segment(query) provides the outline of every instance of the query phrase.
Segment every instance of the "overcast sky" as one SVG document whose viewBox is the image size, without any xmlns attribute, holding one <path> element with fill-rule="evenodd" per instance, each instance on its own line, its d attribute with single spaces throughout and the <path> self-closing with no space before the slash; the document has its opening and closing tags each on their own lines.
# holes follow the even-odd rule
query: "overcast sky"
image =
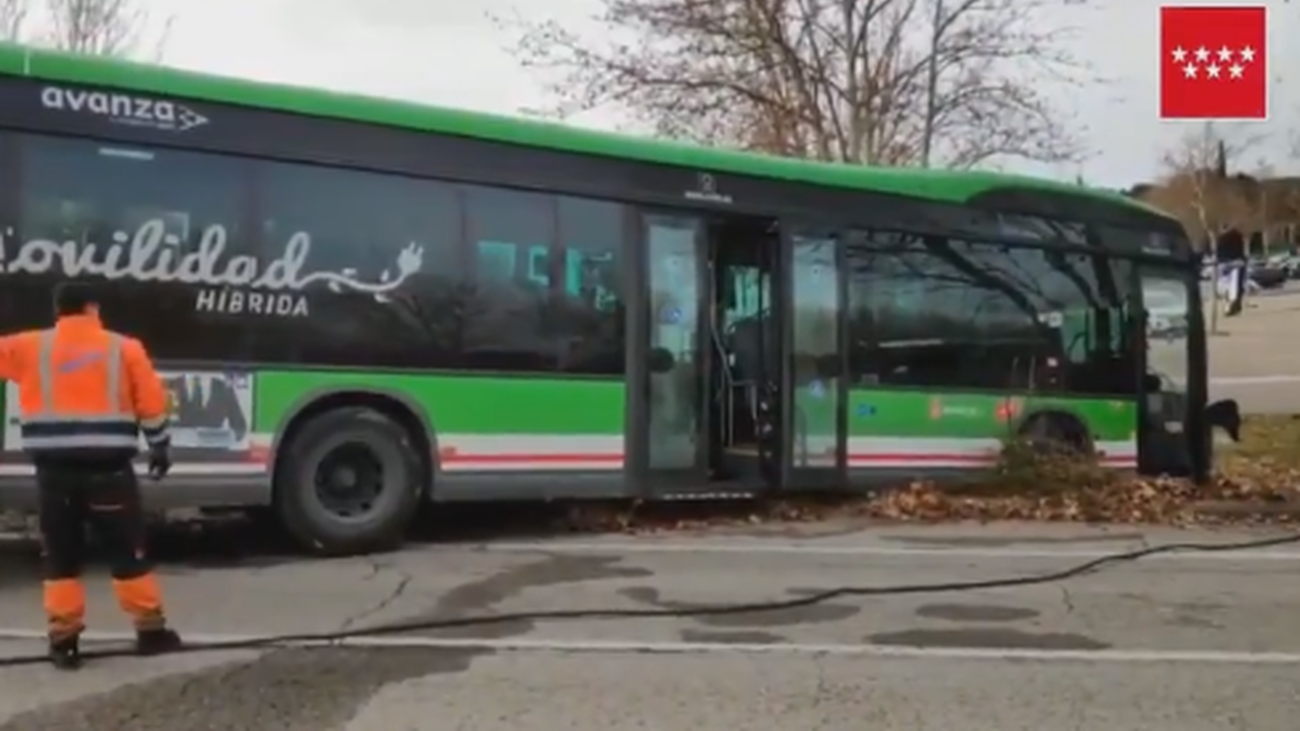
<svg viewBox="0 0 1300 731">
<path fill-rule="evenodd" d="M 510 114 L 546 103 L 538 84 L 503 50 L 510 40 L 487 18 L 489 13 L 508 14 L 517 9 L 531 17 L 556 19 L 575 29 L 590 27 L 585 19 L 600 7 L 596 0 L 225 0 L 147 0 L 159 17 L 171 14 L 175 20 L 164 55 L 165 63 L 206 72 L 337 89 Z M 1086 129 L 1093 156 L 1080 168 L 1018 167 L 1020 171 L 1072 179 L 1079 172 L 1092 184 L 1120 187 L 1157 175 L 1162 152 L 1188 128 L 1157 120 L 1158 0 L 1090 0 L 1085 7 L 1062 10 L 1062 24 L 1079 29 L 1070 43 L 1075 52 L 1092 60 L 1099 74 L 1115 83 L 1061 93 Z M 1284 125 L 1288 118 L 1300 129 L 1300 70 L 1289 85 L 1275 82 L 1271 90 L 1272 122 L 1251 127 L 1266 137 L 1241 164 L 1251 168 L 1264 161 L 1276 168 L 1292 169 Z M 1284 48 L 1280 39 L 1300 37 L 1300 4 L 1266 0 L 1270 8 L 1270 72 L 1300 67 L 1300 42 Z M 592 127 L 612 128 L 620 124 L 617 109 L 590 114 L 578 121 Z"/>
</svg>

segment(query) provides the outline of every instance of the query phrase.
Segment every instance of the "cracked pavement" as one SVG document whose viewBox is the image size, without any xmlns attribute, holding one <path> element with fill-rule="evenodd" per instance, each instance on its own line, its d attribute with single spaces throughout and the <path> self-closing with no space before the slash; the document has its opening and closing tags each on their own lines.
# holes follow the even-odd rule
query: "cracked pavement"
<svg viewBox="0 0 1300 731">
<path fill-rule="evenodd" d="M 364 557 L 363 559 L 369 564 L 371 571 L 362 581 L 369 582 L 388 572 L 394 572 L 398 578 L 396 584 L 383 598 L 359 612 L 348 615 L 335 631 L 341 634 L 347 633 L 355 628 L 364 626 L 367 620 L 384 612 L 396 602 L 402 598 L 406 590 L 415 579 L 415 575 L 394 566 L 391 561 L 372 557 Z"/>
<path fill-rule="evenodd" d="M 1228 728 L 1291 731 L 1300 708 L 1300 634 L 1295 631 L 1300 599 L 1300 547 L 1241 555 L 1211 554 L 1120 565 L 1064 583 L 956 593 L 843 598 L 804 607 L 710 616 L 540 622 L 517 619 L 487 625 L 410 631 L 422 647 L 352 647 L 199 653 L 158 658 L 97 660 L 78 674 L 59 674 L 44 666 L 0 670 L 0 731 L 143 731 L 182 728 L 309 731 L 693 729 L 890 729 L 1195 731 Z M 584 608 L 683 611 L 709 604 L 803 597 L 837 587 L 968 581 L 1059 571 L 1101 555 L 1176 540 L 1228 541 L 1245 535 L 1026 525 L 919 527 L 810 526 L 720 534 L 568 539 L 512 544 L 421 545 L 378 557 L 321 561 L 254 558 L 234 566 L 165 565 L 163 574 L 174 621 L 190 634 L 235 635 L 349 631 L 379 624 Z M 12 557 L 0 569 L 0 628 L 39 632 L 39 586 L 29 563 Z M 126 632 L 103 576 L 91 583 L 93 630 Z M 0 640 L 7 655 L 40 652 L 39 641 Z M 774 643 L 787 648 L 779 653 L 758 651 Z"/>
</svg>

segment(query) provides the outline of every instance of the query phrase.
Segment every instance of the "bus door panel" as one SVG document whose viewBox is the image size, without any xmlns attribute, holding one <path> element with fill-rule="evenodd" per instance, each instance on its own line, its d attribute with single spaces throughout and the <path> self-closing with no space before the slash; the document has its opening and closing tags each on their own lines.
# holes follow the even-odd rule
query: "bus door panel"
<svg viewBox="0 0 1300 731">
<path fill-rule="evenodd" d="M 780 327 L 782 371 L 779 392 L 779 440 L 780 486 L 787 490 L 840 488 L 846 485 L 848 367 L 844 248 L 840 233 L 812 228 L 782 226 L 776 300 Z"/>
<path fill-rule="evenodd" d="M 632 481 L 650 496 L 693 490 L 708 481 L 709 457 L 707 383 L 712 354 L 709 325 L 712 279 L 709 273 L 705 227 L 700 218 L 673 214 L 640 216 L 640 280 L 637 284 L 640 305 L 631 308 L 627 438 L 628 467 Z"/>
<path fill-rule="evenodd" d="M 1136 310 L 1132 330 L 1137 344 L 1139 389 L 1139 469 L 1142 473 L 1203 477 L 1208 468 L 1207 415 L 1195 404 L 1205 404 L 1206 385 L 1204 377 L 1204 341 L 1199 299 L 1195 290 L 1200 285 L 1185 267 L 1166 264 L 1143 264 L 1137 267 Z M 1212 412 L 1208 416 L 1231 422 L 1230 408 Z"/>
</svg>

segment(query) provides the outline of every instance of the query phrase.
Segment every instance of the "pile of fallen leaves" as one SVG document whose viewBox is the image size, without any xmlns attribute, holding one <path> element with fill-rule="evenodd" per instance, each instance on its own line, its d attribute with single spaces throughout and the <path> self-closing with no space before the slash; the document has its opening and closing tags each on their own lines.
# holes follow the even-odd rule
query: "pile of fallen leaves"
<svg viewBox="0 0 1300 731">
<path fill-rule="evenodd" d="M 1293 467 L 1257 463 L 1244 470 L 1218 472 L 1206 485 L 1179 478 L 1141 476 L 1106 468 L 1085 457 L 1036 453 L 1030 446 L 1008 444 L 993 474 L 968 483 L 952 485 L 917 483 L 867 499 L 863 507 L 866 514 L 880 518 L 905 521 L 992 520 L 1022 520 L 1182 525 L 1233 522 L 1288 522 L 1300 516 L 1300 474 Z"/>
<path fill-rule="evenodd" d="M 1179 526 L 1233 523 L 1300 523 L 1300 416 L 1248 418 L 1239 444 L 1216 446 L 1217 475 L 1208 484 L 1198 485 L 1186 479 L 1145 477 L 1104 467 L 1084 456 L 1047 452 L 1028 444 L 1008 441 L 993 472 L 960 484 L 916 482 L 864 496 L 822 495 L 783 498 L 778 500 L 612 504 L 584 504 L 570 508 L 556 527 L 577 531 L 606 531 L 715 530 L 725 527 L 851 519 L 920 522 L 1019 520 L 1159 524 Z"/>
</svg>

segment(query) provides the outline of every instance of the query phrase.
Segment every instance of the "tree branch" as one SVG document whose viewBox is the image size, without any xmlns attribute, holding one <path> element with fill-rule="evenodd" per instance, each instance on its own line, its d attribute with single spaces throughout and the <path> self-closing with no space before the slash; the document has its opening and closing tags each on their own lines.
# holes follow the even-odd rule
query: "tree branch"
<svg viewBox="0 0 1300 731">
<path fill-rule="evenodd" d="M 45 0 L 50 26 L 44 37 L 45 43 L 60 50 L 86 54 L 108 56 L 130 56 L 139 51 L 143 41 L 142 37 L 151 19 L 145 7 L 136 0 Z M 160 60 L 172 25 L 172 17 L 164 19 L 163 26 L 149 55 L 155 60 Z"/>
<path fill-rule="evenodd" d="M 603 13 L 593 20 L 603 29 L 599 38 L 583 38 L 552 22 L 500 21 L 517 38 L 511 48 L 525 65 L 537 71 L 556 100 L 553 117 L 615 104 L 660 134 L 819 159 L 885 165 L 917 163 L 924 142 L 927 109 L 933 107 L 932 131 L 936 155 L 950 166 L 967 167 L 1004 156 L 1056 162 L 1080 158 L 1080 142 L 1054 101 L 1039 91 L 1045 77 L 1057 85 L 1083 82 L 1087 66 L 1064 52 L 1058 41 L 1066 30 L 1049 22 L 1051 11 L 1070 0 L 950 0 L 934 26 L 932 12 L 921 12 L 932 0 L 603 0 Z M 933 101 L 926 79 L 931 63 L 939 74 Z"/>
</svg>

